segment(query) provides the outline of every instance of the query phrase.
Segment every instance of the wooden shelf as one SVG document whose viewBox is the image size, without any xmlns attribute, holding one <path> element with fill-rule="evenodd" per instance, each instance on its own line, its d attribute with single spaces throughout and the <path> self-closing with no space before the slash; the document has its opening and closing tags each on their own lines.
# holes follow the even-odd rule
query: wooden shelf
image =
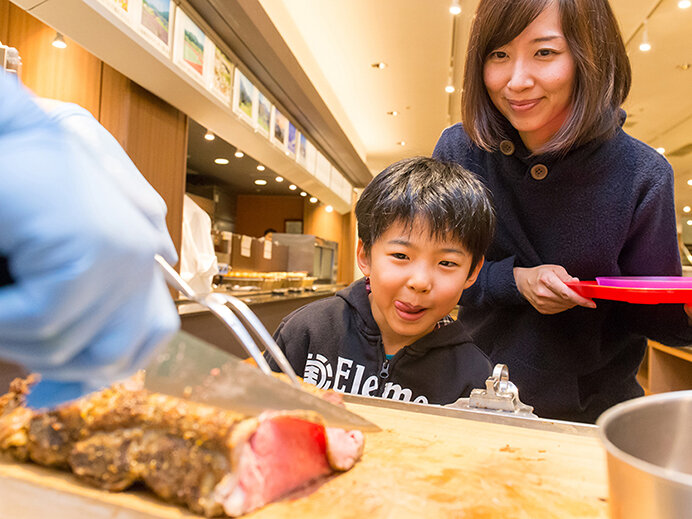
<svg viewBox="0 0 692 519">
<path fill-rule="evenodd" d="M 647 394 L 652 394 L 673 391 L 692 389 L 692 347 L 672 348 L 650 340 L 646 357 L 639 372 L 638 379 L 645 389 Z"/>
</svg>

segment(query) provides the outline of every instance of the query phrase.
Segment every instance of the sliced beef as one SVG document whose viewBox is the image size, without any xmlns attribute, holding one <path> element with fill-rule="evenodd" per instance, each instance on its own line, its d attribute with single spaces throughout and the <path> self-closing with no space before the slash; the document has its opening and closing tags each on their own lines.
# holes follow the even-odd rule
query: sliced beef
<svg viewBox="0 0 692 519">
<path fill-rule="evenodd" d="M 43 465 L 70 469 L 81 479 L 97 487 L 112 491 L 124 490 L 135 483 L 142 482 L 159 496 L 208 516 L 227 514 L 237 516 L 260 507 L 310 483 L 338 471 L 348 470 L 361 457 L 364 440 L 361 432 L 327 428 L 318 414 L 306 411 L 268 412 L 254 418 L 247 418 L 237 413 L 145 391 L 137 384 L 120 384 L 49 412 L 34 412 L 23 406 L 23 399 L 28 390 L 26 383 L 16 382 L 8 394 L 0 398 L 0 449 L 20 460 L 28 459 Z"/>
</svg>

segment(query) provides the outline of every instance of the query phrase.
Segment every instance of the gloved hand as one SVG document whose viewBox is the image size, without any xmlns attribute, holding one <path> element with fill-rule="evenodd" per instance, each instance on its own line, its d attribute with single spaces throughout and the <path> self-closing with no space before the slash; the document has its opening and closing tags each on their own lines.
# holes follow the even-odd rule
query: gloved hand
<svg viewBox="0 0 692 519">
<path fill-rule="evenodd" d="M 156 347 L 180 326 L 173 302 L 153 258 L 157 252 L 174 265 L 178 260 L 165 225 L 165 205 L 117 143 L 89 113 L 74 105 L 60 105 L 51 117 L 38 107 L 34 99 L 14 81 L 0 74 L 0 256 L 6 257 L 13 284 L 0 288 L 0 356 L 41 374 L 44 380 L 30 396 L 31 405 L 51 405 L 57 400 L 73 398 L 130 374 L 145 363 Z"/>
</svg>

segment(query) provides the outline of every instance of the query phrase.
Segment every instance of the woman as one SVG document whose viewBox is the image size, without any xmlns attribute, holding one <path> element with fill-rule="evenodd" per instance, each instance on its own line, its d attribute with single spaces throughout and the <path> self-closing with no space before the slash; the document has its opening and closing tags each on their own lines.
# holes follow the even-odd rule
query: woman
<svg viewBox="0 0 692 519">
<path fill-rule="evenodd" d="M 461 123 L 447 129 L 436 144 L 435 157 L 460 163 L 480 176 L 492 192 L 498 216 L 497 233 L 476 284 L 463 293 L 462 317 L 477 344 L 496 362 L 506 363 L 524 401 L 533 406 L 540 417 L 594 422 L 601 412 L 618 402 L 644 394 L 635 377 L 646 348 L 646 336 L 677 347 L 692 342 L 692 331 L 683 305 L 637 305 L 601 300 L 597 303 L 581 297 L 564 283 L 571 280 L 624 275 L 680 275 L 673 197 L 673 175 L 671 167 L 659 153 L 621 131 L 626 114 L 619 108 L 629 92 L 631 73 L 622 38 L 607 0 L 481 0 L 472 28 L 465 72 Z"/>
</svg>

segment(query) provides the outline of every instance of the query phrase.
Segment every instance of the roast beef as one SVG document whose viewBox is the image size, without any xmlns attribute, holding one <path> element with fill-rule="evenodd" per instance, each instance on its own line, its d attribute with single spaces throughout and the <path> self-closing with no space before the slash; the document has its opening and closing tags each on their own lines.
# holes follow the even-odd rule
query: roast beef
<svg viewBox="0 0 692 519">
<path fill-rule="evenodd" d="M 117 385 L 51 411 L 34 411 L 23 406 L 31 381 L 17 379 L 11 385 L 10 392 L 0 398 L 0 450 L 21 461 L 30 460 L 41 465 L 69 469 L 79 478 L 95 486 L 112 491 L 121 491 L 140 481 L 162 498 L 210 517 L 220 515 L 238 516 L 278 499 L 317 480 L 352 467 L 362 454 L 364 439 L 361 432 L 327 428 L 318 414 L 306 411 L 268 412 L 253 418 L 221 409 L 146 391 L 134 381 Z"/>
</svg>

